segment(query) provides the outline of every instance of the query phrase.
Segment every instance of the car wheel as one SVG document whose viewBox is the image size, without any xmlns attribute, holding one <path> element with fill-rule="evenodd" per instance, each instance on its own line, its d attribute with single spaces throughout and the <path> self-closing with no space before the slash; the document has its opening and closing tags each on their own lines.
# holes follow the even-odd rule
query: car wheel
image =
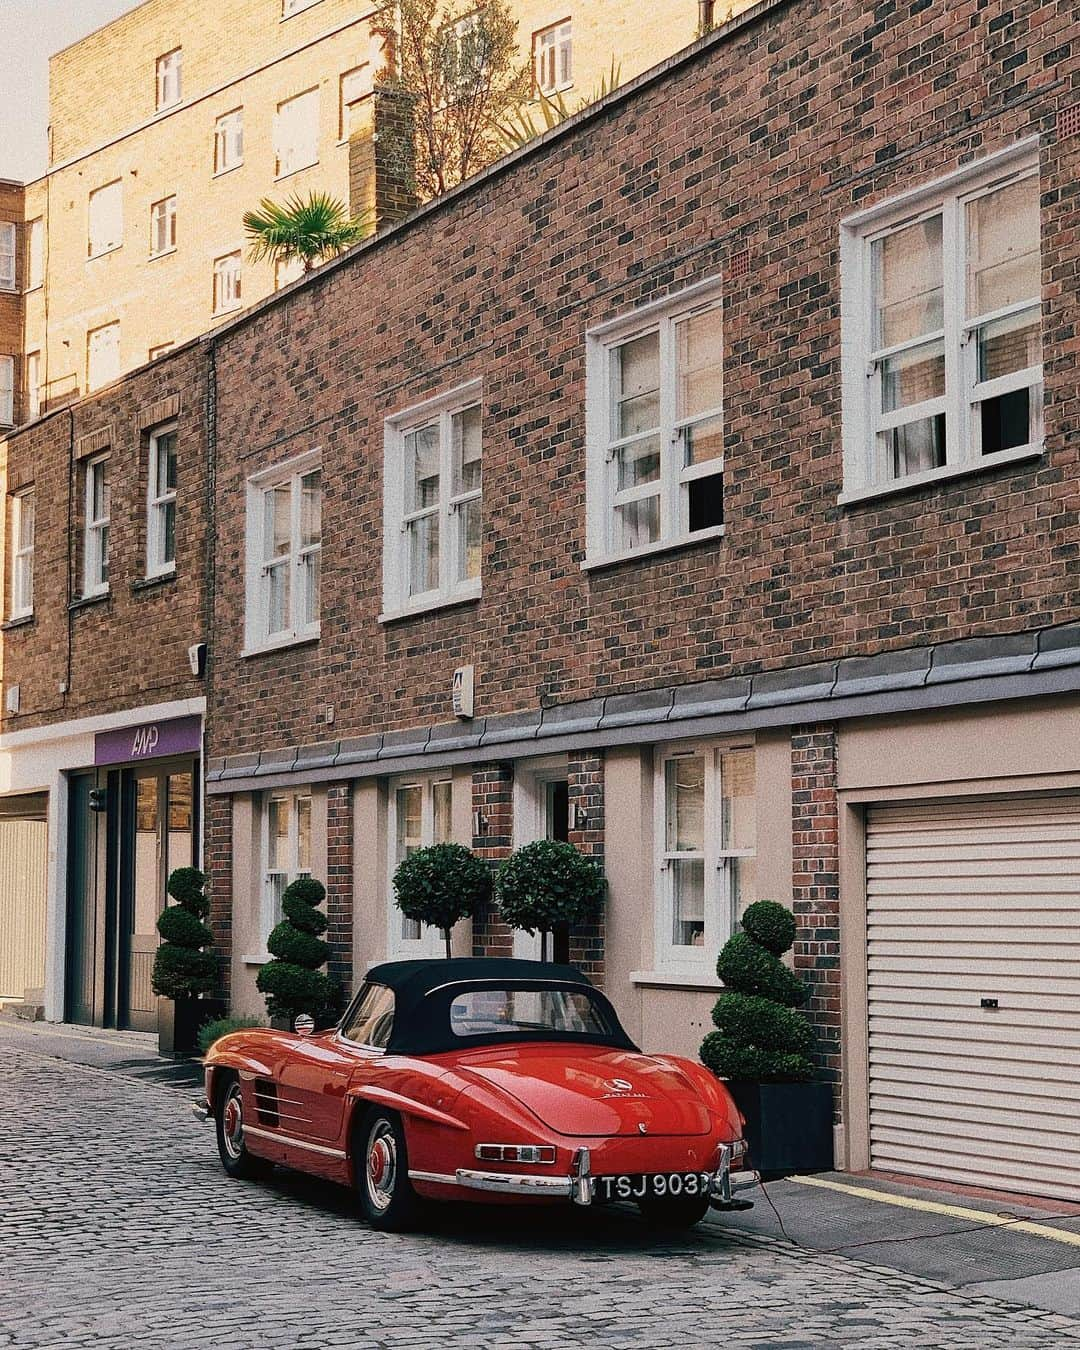
<svg viewBox="0 0 1080 1350">
<path fill-rule="evenodd" d="M 644 1218 L 649 1225 L 657 1229 L 673 1232 L 691 1228 L 704 1218 L 709 1208 L 708 1196 L 668 1196 L 664 1197 L 652 1197 L 638 1201 L 639 1207 Z"/>
<path fill-rule="evenodd" d="M 239 1179 L 253 1179 L 266 1176 L 272 1168 L 273 1164 L 252 1154 L 248 1149 L 244 1139 L 243 1124 L 243 1103 L 240 1083 L 236 1077 L 232 1076 L 223 1084 L 215 1114 L 216 1133 L 219 1155 L 224 1169 L 229 1176 Z"/>
<path fill-rule="evenodd" d="M 355 1136 L 354 1175 L 364 1217 L 373 1228 L 384 1231 L 400 1231 L 412 1227 L 418 1215 L 419 1201 L 408 1177 L 408 1157 L 404 1129 L 396 1113 L 378 1109 L 369 1113 L 360 1124 Z"/>
</svg>

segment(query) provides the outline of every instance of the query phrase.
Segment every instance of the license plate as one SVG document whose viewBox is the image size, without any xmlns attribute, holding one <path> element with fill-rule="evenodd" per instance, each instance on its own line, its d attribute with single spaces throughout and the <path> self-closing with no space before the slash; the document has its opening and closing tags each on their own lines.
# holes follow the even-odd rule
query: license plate
<svg viewBox="0 0 1080 1350">
<path fill-rule="evenodd" d="M 596 1197 L 601 1200 L 638 1200 L 644 1198 L 652 1198 L 707 1195 L 713 1175 L 707 1171 L 686 1173 L 628 1174 L 612 1176 L 600 1176 L 596 1178 Z"/>
</svg>

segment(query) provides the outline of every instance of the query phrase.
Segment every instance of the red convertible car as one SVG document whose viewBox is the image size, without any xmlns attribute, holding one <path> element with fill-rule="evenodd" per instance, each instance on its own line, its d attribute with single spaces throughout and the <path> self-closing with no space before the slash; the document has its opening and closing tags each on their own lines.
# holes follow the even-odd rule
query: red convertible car
<svg viewBox="0 0 1080 1350">
<path fill-rule="evenodd" d="M 741 1135 L 743 1122 L 726 1088 L 698 1063 L 672 1056 L 643 1054 L 630 1042 L 608 1000 L 569 965 L 481 958 L 392 962 L 374 967 L 337 1027 L 310 1035 L 263 1029 L 237 1031 L 217 1040 L 205 1059 L 205 1096 L 193 1107 L 199 1119 L 214 1119 L 221 1162 L 230 1177 L 255 1177 L 277 1162 L 356 1187 L 365 1216 L 376 1229 L 399 1229 L 415 1222 L 421 1200 L 597 1203 L 634 1201 L 648 1221 L 667 1227 L 690 1227 L 710 1209 L 748 1208 L 734 1193 L 756 1183 Z"/>
</svg>

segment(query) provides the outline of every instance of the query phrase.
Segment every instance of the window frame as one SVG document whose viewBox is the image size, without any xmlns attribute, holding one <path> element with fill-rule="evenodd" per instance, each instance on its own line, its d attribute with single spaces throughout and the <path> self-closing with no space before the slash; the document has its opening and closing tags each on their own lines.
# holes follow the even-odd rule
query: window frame
<svg viewBox="0 0 1080 1350">
<path fill-rule="evenodd" d="M 25 363 L 26 412 L 25 421 L 30 422 L 35 420 L 41 415 L 42 407 L 41 363 L 42 353 L 40 349 L 35 349 L 27 353 Z"/>
<path fill-rule="evenodd" d="M 87 197 L 87 261 L 92 260 L 106 255 L 123 247 L 124 222 L 123 215 L 123 179 L 116 178 L 90 191 Z M 105 242 L 95 238 L 95 200 L 100 198 L 105 192 L 114 192 L 117 200 L 116 215 L 116 238 Z"/>
<path fill-rule="evenodd" d="M 338 138 L 339 144 L 347 144 L 353 134 L 349 125 L 351 118 L 352 110 L 373 96 L 374 88 L 374 75 L 369 61 L 363 61 L 343 72 L 339 75 L 339 95 L 338 102 L 339 134 Z M 351 100 L 346 100 L 346 83 L 362 75 L 366 76 L 366 87 L 363 93 Z"/>
<path fill-rule="evenodd" d="M 731 859 L 758 857 L 757 806 L 760 796 L 758 756 L 753 738 L 735 738 L 725 741 L 681 743 L 658 748 L 654 758 L 654 814 L 653 971 L 663 976 L 714 985 L 717 953 L 735 930 Z M 674 851 L 667 847 L 667 766 L 679 760 L 698 757 L 704 759 L 703 816 L 703 849 Z M 754 758 L 754 848 L 724 848 L 723 843 L 723 755 L 748 751 Z M 703 942 L 698 946 L 675 944 L 672 938 L 675 916 L 674 861 L 693 860 L 700 856 L 703 864 Z"/>
<path fill-rule="evenodd" d="M 243 265 L 243 249 L 235 249 L 214 259 L 212 273 L 212 317 L 217 317 L 235 312 L 243 308 L 242 289 Z M 228 303 L 222 303 L 222 298 L 227 290 L 232 294 Z M 235 264 L 229 268 L 225 264 Z"/>
<path fill-rule="evenodd" d="M 87 337 L 86 392 L 91 393 L 105 387 L 119 378 L 122 370 L 120 349 L 121 331 L 119 320 L 114 320 L 87 331 Z M 116 336 L 116 368 L 114 372 L 99 382 L 94 382 L 91 375 L 92 365 L 93 340 L 95 336 L 108 330 L 115 330 Z"/>
<path fill-rule="evenodd" d="M 45 264 L 44 243 L 44 220 L 41 215 L 27 222 L 26 233 L 27 276 L 25 290 L 28 293 L 44 286 L 44 268 Z"/>
<path fill-rule="evenodd" d="M 692 466 L 679 462 L 688 428 L 720 418 L 722 436 L 726 436 L 724 282 L 722 274 L 714 274 L 672 294 L 586 330 L 586 556 L 583 571 L 724 537 L 725 523 L 693 531 L 681 525 L 688 511 L 686 486 L 697 479 L 721 476 L 721 493 L 726 472 L 725 454 Z M 659 399 L 657 432 L 620 437 L 611 435 L 612 355 L 616 349 L 653 333 L 658 333 Z M 721 400 L 720 406 L 690 417 L 677 417 L 676 329 L 680 323 L 714 310 L 719 311 L 721 330 L 720 376 Z M 659 439 L 660 468 L 654 492 L 652 482 L 620 490 L 617 486 L 617 449 L 653 434 Z M 618 547 L 615 509 L 655 494 L 659 500 L 659 534 L 657 539 L 633 548 Z"/>
<path fill-rule="evenodd" d="M 841 297 L 844 482 L 838 501 L 842 505 L 901 492 L 961 475 L 988 471 L 1000 465 L 1041 456 L 1044 451 L 1044 408 L 1043 363 L 981 383 L 977 377 L 978 331 L 994 320 L 1041 311 L 1041 300 L 1027 299 L 994 312 L 967 317 L 968 243 L 965 213 L 973 201 L 1030 178 L 1041 184 L 1038 139 L 1033 136 L 841 221 Z M 912 225 L 938 216 L 942 218 L 943 327 L 892 347 L 877 348 L 874 327 L 873 245 Z M 939 342 L 944 346 L 945 393 L 939 398 L 903 407 L 895 413 L 881 412 L 881 363 L 885 358 Z M 945 417 L 945 463 L 897 477 L 884 477 L 876 436 L 893 424 L 904 425 L 939 412 Z M 1023 445 L 980 454 L 976 411 L 981 402 L 1017 388 L 1029 388 L 1034 436 Z M 1040 263 L 1043 242 L 1040 222 Z"/>
<path fill-rule="evenodd" d="M 14 292 L 17 288 L 18 258 L 18 233 L 16 223 L 4 220 L 0 222 L 0 259 L 5 260 L 5 265 L 0 271 L 0 292 Z"/>
<path fill-rule="evenodd" d="M 34 487 L 30 486 L 12 494 L 11 530 L 12 548 L 12 570 L 11 603 L 8 618 L 12 620 L 32 617 L 34 610 L 34 562 L 36 535 L 36 499 Z M 28 500 L 31 504 L 31 531 L 29 544 L 24 544 L 21 539 L 25 505 Z"/>
<path fill-rule="evenodd" d="M 294 788 L 274 788 L 261 794 L 259 803 L 260 915 L 260 937 L 263 954 L 267 951 L 266 945 L 271 931 L 282 918 L 280 898 L 275 879 L 282 878 L 281 893 L 297 877 L 313 876 L 315 812 L 311 785 Z M 287 865 L 284 870 L 270 867 L 270 819 L 272 802 L 284 803 L 287 812 L 286 835 Z M 301 867 L 301 837 L 300 820 L 302 803 L 306 803 L 308 822 L 308 866 Z"/>
<path fill-rule="evenodd" d="M 573 42 L 572 17 L 545 26 L 532 34 L 533 73 L 534 89 L 538 96 L 553 97 L 573 87 Z M 546 83 L 541 76 L 541 66 L 550 58 L 553 79 Z M 565 62 L 567 69 L 566 79 L 561 77 L 561 68 Z M 550 38 L 550 45 L 546 40 Z"/>
<path fill-rule="evenodd" d="M 442 931 L 430 925 L 420 925 L 419 937 L 412 939 L 403 936 L 403 926 L 407 921 L 395 902 L 393 879 L 397 867 L 402 859 L 398 847 L 398 793 L 413 788 L 420 789 L 421 796 L 420 849 L 436 842 L 453 842 L 454 781 L 452 771 L 448 770 L 401 776 L 388 780 L 387 789 L 387 837 L 388 860 L 387 883 L 387 959 L 437 959 L 445 955 L 445 943 Z M 449 785 L 448 818 L 448 838 L 444 841 L 435 839 L 435 788 L 442 785 Z"/>
<path fill-rule="evenodd" d="M 384 554 L 383 619 L 425 611 L 478 598 L 482 594 L 484 431 L 483 381 L 478 378 L 384 419 Z M 406 437 L 436 423 L 439 427 L 439 498 L 436 507 L 405 511 Z M 439 521 L 439 587 L 409 597 L 409 526 L 424 515 L 436 515 Z M 481 487 L 458 493 L 453 492 L 453 418 L 475 407 L 480 411 Z M 481 504 L 481 573 L 475 578 L 454 579 L 455 559 L 462 541 L 464 518 L 461 508 L 476 500 Z"/>
<path fill-rule="evenodd" d="M 169 255 L 177 250 L 177 194 L 174 192 L 152 203 L 150 209 L 150 245 L 149 258 L 153 259 Z M 165 229 L 166 244 L 159 248 L 157 244 L 162 217 Z"/>
<path fill-rule="evenodd" d="M 245 542 L 245 644 L 242 656 L 250 656 L 320 639 L 321 634 L 321 574 L 322 530 L 317 544 L 301 545 L 302 479 L 316 471 L 322 474 L 322 450 L 316 448 L 279 465 L 264 470 L 248 479 Z M 265 555 L 265 523 L 264 504 L 266 492 L 286 484 L 290 485 L 290 550 L 268 564 Z M 307 558 L 318 553 L 320 558 L 319 618 L 299 626 L 295 622 L 295 603 Z M 289 579 L 288 602 L 289 624 L 279 632 L 269 634 L 269 574 L 278 566 L 286 566 Z M 320 516 L 321 512 L 322 485 L 320 477 Z"/>
<path fill-rule="evenodd" d="M 15 390 L 16 386 L 15 355 L 2 354 L 0 358 L 0 426 L 9 427 L 15 425 Z"/>
<path fill-rule="evenodd" d="M 108 505 L 105 515 L 94 516 L 95 476 L 97 470 L 110 464 L 111 451 L 106 451 L 87 459 L 84 471 L 84 495 L 82 598 L 108 594 L 110 587 L 109 564 L 109 533 L 111 521 L 111 482 L 107 483 Z"/>
<path fill-rule="evenodd" d="M 173 575 L 176 571 L 176 533 L 177 487 L 169 488 L 167 483 L 163 491 L 159 478 L 159 463 L 158 452 L 161 441 L 168 436 L 176 437 L 174 452 L 178 476 L 179 424 L 175 420 L 152 429 L 147 438 L 147 506 L 146 537 L 146 579 Z M 173 558 L 164 559 L 164 542 L 167 537 L 167 515 L 171 506 L 173 519 Z"/>
<path fill-rule="evenodd" d="M 159 55 L 155 61 L 155 111 L 159 112 L 176 107 L 183 101 L 182 81 L 183 69 L 182 46 L 178 46 Z M 169 90 L 171 82 L 175 82 L 175 97 L 169 97 Z"/>
<path fill-rule="evenodd" d="M 215 117 L 213 140 L 213 177 L 221 176 L 243 166 L 244 162 L 244 109 L 241 105 Z M 237 158 L 229 159 L 228 152 L 230 146 L 237 150 Z"/>
<path fill-rule="evenodd" d="M 321 126 L 321 88 L 316 85 L 281 100 L 277 103 L 273 123 L 274 179 L 278 181 L 319 164 L 319 157 Z M 313 157 L 302 162 L 286 162 L 281 141 L 281 128 L 287 119 L 283 113 L 284 109 L 305 99 L 311 99 L 315 108 L 314 121 L 314 142 L 311 148 Z"/>
</svg>

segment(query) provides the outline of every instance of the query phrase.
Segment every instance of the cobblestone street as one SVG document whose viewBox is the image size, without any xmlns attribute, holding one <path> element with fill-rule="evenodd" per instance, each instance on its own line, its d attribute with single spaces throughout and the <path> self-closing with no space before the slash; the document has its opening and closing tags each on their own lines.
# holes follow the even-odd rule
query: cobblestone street
<svg viewBox="0 0 1080 1350">
<path fill-rule="evenodd" d="M 192 1120 L 178 1091 L 4 1046 L 0 1050 L 2 1229 L 5 1247 L 0 1346 L 290 1347 L 295 1346 L 668 1346 L 873 1347 L 1012 1348 L 1080 1344 L 1080 1321 L 1042 1311 L 963 1294 L 893 1271 L 707 1227 L 673 1244 L 653 1241 L 632 1212 L 528 1214 L 470 1209 L 465 1219 L 441 1211 L 423 1235 L 389 1236 L 372 1233 L 355 1217 L 348 1193 L 283 1171 L 267 1184 L 230 1183 L 219 1169 L 211 1131 Z"/>
</svg>

